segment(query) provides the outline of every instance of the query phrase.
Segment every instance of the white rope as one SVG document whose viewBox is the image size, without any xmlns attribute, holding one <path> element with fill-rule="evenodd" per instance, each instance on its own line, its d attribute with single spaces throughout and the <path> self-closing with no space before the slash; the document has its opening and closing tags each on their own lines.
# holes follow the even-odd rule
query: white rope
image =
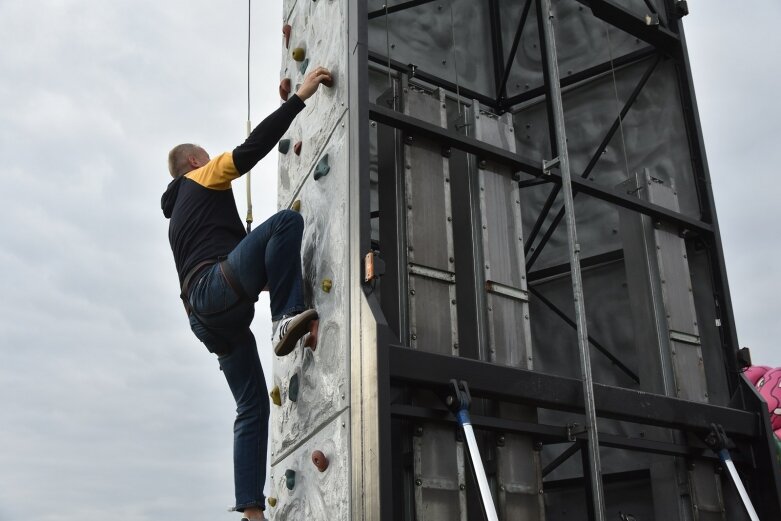
<svg viewBox="0 0 781 521">
<path fill-rule="evenodd" d="M 609 55 L 614 93 L 618 117 L 619 123 L 619 129 L 621 137 L 624 161 L 625 165 L 625 172 L 628 180 L 630 174 L 629 173 L 628 158 L 623 125 L 623 119 L 621 115 L 621 106 L 618 95 L 615 69 L 613 61 L 612 48 L 610 38 L 609 24 L 605 23 Z"/>
<path fill-rule="evenodd" d="M 247 54 L 247 112 L 246 131 L 247 137 L 251 133 L 252 127 L 250 118 L 251 106 L 250 74 L 251 68 L 251 0 L 248 0 L 248 9 Z M 246 186 L 247 208 L 246 222 L 247 224 L 247 233 L 251 233 L 252 221 L 253 223 L 251 188 L 251 169 L 246 175 Z"/>
</svg>

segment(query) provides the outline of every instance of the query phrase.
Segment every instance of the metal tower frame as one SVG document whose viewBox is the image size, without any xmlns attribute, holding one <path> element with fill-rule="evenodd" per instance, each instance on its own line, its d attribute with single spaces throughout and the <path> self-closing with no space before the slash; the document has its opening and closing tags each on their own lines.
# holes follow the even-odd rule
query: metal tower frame
<svg viewBox="0 0 781 521">
<path fill-rule="evenodd" d="M 452 378 L 467 380 L 473 397 L 581 413 L 589 404 L 589 388 L 593 389 L 594 413 L 600 418 L 674 429 L 690 434 L 689 440 L 703 439 L 717 423 L 737 444 L 743 457 L 736 461 L 748 483 L 748 490 L 762 519 L 781 519 L 781 481 L 768 414 L 759 396 L 740 374 L 739 350 L 716 212 L 681 17 L 687 14 L 686 1 L 663 0 L 662 19 L 649 1 L 649 17 L 642 19 L 613 0 L 574 0 L 591 10 L 594 16 L 645 43 L 643 49 L 558 79 L 555 69 L 555 52 L 541 29 L 540 50 L 548 59 L 544 66 L 546 85 L 508 98 L 507 82 L 532 5 L 537 4 L 538 25 L 544 28 L 547 0 L 524 0 L 518 3 L 522 14 L 506 59 L 499 19 L 499 0 L 489 0 L 494 77 L 496 88 L 493 97 L 466 89 L 426 71 L 368 50 L 368 20 L 421 6 L 434 0 L 408 0 L 369 13 L 365 0 L 349 2 L 350 82 L 350 200 L 358 204 L 350 209 L 351 234 L 361 240 L 350 243 L 354 278 L 350 299 L 353 338 L 362 340 L 351 361 L 353 388 L 353 425 L 362 425 L 352 433 L 353 459 L 363 462 L 353 469 L 353 514 L 357 520 L 400 520 L 399 462 L 394 461 L 394 418 L 417 419 L 455 424 L 449 411 L 409 405 L 395 401 L 397 389 L 429 389 L 443 394 Z M 366 279 L 365 264 L 355 261 L 372 251 L 368 169 L 370 124 L 435 141 L 456 154 L 471 155 L 501 164 L 535 179 L 520 181 L 521 188 L 543 184 L 551 186 L 551 194 L 534 225 L 526 247 L 537 239 L 537 249 L 527 261 L 529 270 L 561 220 L 575 215 L 562 211 L 543 235 L 539 236 L 559 190 L 582 194 L 678 228 L 688 238 L 695 237 L 704 245 L 709 257 L 731 402 L 729 407 L 699 403 L 657 394 L 586 382 L 483 362 L 465 346 L 459 358 L 417 351 L 400 344 L 385 320 L 379 299 Z M 561 158 L 563 120 L 556 112 L 562 89 L 596 77 L 616 67 L 639 63 L 654 58 L 580 177 L 538 165 L 517 154 L 369 101 L 369 63 L 390 66 L 402 79 L 411 77 L 476 100 L 499 114 L 529 100 L 544 99 L 547 106 L 552 155 Z M 587 180 L 589 174 L 659 62 L 674 63 L 702 214 L 701 220 Z M 503 419 L 485 415 L 472 415 L 475 430 L 532 434 L 539 444 L 571 442 L 573 446 L 542 471 L 544 475 L 579 451 L 589 461 L 587 443 L 597 435 L 600 446 L 717 462 L 719 458 L 702 443 L 653 441 L 599 432 L 590 433 L 562 427 Z M 601 519 L 598 481 L 627 478 L 623 476 L 600 476 L 598 463 L 590 477 L 590 519 Z M 581 351 L 589 343 L 613 356 L 585 331 L 582 311 L 574 322 L 543 297 L 543 303 L 581 332 Z M 571 258 L 574 271 L 618 257 L 621 251 L 590 258 Z M 528 271 L 529 284 L 553 273 L 570 273 L 569 265 Z M 637 379 L 625 365 L 622 370 Z"/>
</svg>

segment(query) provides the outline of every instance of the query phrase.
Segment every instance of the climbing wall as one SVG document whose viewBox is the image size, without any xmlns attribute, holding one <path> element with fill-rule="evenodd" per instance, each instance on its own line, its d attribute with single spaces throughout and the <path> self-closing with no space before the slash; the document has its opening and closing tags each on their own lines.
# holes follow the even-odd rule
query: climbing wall
<svg viewBox="0 0 781 521">
<path fill-rule="evenodd" d="M 334 80 L 332 87 L 320 87 L 279 144 L 278 206 L 300 212 L 305 222 L 302 251 L 306 303 L 320 312 L 319 340 L 315 350 L 301 344 L 288 356 L 274 359 L 272 381 L 271 442 L 270 507 L 267 511 L 271 519 L 349 520 L 349 466 L 350 426 L 349 395 L 349 330 L 347 273 L 348 217 L 347 100 L 347 53 L 346 0 L 286 0 L 283 9 L 280 96 L 284 98 L 297 90 L 307 72 L 320 65 L 331 69 Z M 319 467 L 312 461 L 315 450 L 323 453 L 316 457 Z M 327 468 L 323 468 L 322 458 L 328 460 Z"/>
</svg>

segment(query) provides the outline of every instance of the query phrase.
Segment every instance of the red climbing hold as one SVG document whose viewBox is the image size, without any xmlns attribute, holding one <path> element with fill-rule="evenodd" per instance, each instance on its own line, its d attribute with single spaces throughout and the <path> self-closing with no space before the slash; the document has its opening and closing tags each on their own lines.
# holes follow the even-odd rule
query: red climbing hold
<svg viewBox="0 0 781 521">
<path fill-rule="evenodd" d="M 292 29 L 292 26 L 288 24 L 285 24 L 282 31 L 284 36 L 285 44 L 286 49 L 289 49 L 289 46 Z"/>
<path fill-rule="evenodd" d="M 319 320 L 315 320 L 310 323 L 310 328 L 309 333 L 305 336 L 304 341 L 304 346 L 309 348 L 313 351 L 315 351 L 317 347 L 318 334 L 319 330 Z"/>
<path fill-rule="evenodd" d="M 283 101 L 287 101 L 291 90 L 291 81 L 289 78 L 285 78 L 280 82 L 279 91 L 279 95 Z"/>
<path fill-rule="evenodd" d="M 315 450 L 312 454 L 311 458 L 313 463 L 320 472 L 324 472 L 329 467 L 329 462 L 323 452 L 319 450 Z"/>
<path fill-rule="evenodd" d="M 299 141 L 295 143 L 294 148 L 294 153 L 298 156 L 300 155 L 302 147 L 302 141 Z"/>
</svg>

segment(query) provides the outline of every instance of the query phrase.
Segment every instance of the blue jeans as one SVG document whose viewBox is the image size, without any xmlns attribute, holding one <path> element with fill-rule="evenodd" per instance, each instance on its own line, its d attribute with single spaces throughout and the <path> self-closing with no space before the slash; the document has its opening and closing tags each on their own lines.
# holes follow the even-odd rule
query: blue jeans
<svg viewBox="0 0 781 521">
<path fill-rule="evenodd" d="M 254 303 L 262 289 L 269 286 L 272 320 L 279 320 L 284 315 L 296 314 L 304 310 L 300 251 L 303 229 L 303 218 L 297 213 L 287 209 L 276 214 L 256 228 L 240 242 L 226 259 L 250 300 L 243 300 L 231 289 L 218 264 L 206 269 L 193 284 L 188 298 L 195 313 L 190 315 L 190 325 L 197 338 L 203 342 L 209 351 L 218 355 L 218 362 L 236 401 L 237 415 L 234 424 L 234 475 L 236 502 L 235 510 L 242 511 L 248 507 L 266 508 L 263 492 L 266 475 L 266 457 L 268 438 L 269 402 L 264 374 L 260 363 L 255 339 L 249 328 L 254 314 Z"/>
</svg>

